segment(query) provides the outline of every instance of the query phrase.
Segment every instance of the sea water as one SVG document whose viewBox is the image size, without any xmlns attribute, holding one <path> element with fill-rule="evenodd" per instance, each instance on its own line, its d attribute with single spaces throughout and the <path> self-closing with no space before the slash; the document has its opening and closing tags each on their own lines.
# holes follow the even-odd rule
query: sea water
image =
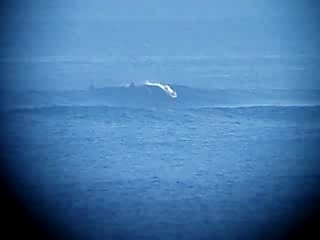
<svg viewBox="0 0 320 240">
<path fill-rule="evenodd" d="M 52 91 L 10 92 L 5 95 L 6 103 L 1 112 L 4 125 L 1 142 L 6 155 L 6 170 L 15 190 L 31 211 L 40 214 L 42 218 L 66 231 L 70 231 L 76 239 L 255 239 L 279 231 L 301 214 L 319 186 L 320 108 L 317 101 L 320 95 L 318 91 L 278 90 L 238 90 L 200 89 L 178 85 L 171 86 L 178 94 L 177 98 L 171 98 L 159 88 L 142 85 L 127 87 L 114 87 L 76 91 Z"/>
</svg>

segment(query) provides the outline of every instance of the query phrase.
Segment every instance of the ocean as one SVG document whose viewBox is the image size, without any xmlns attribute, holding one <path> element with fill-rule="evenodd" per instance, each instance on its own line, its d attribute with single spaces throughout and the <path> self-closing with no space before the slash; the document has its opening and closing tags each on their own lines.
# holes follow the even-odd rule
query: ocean
<svg viewBox="0 0 320 240">
<path fill-rule="evenodd" d="M 296 221 L 311 204 L 319 186 L 320 98 L 320 90 L 268 89 L 212 89 L 168 84 L 178 95 L 174 98 L 156 86 L 148 86 L 141 84 L 100 88 L 93 87 L 87 90 L 20 91 L 2 92 L 4 103 L 0 114 L 3 124 L 1 144 L 5 154 L 6 173 L 16 194 L 22 199 L 27 209 L 52 227 L 71 234 L 74 239 L 271 239 Z"/>
<path fill-rule="evenodd" d="M 320 215 L 320 162 L 320 106 L 319 1 L 260 1 L 170 0 L 152 1 L 112 0 L 104 1 L 58 0 L 54 1 L 25 0 L 21 1 L 2 1 L 0 12 L 0 145 L 0 177 L 8 197 L 1 196 L 1 216 L 5 223 L 1 227 L 0 240 L 5 230 L 14 238 L 36 239 L 33 227 L 45 233 L 38 239 L 47 239 L 46 235 L 53 235 L 53 239 L 98 240 L 229 240 L 292 239 L 286 235 L 297 237 L 302 224 L 308 221 L 310 216 Z M 317 225 L 314 232 L 319 234 Z"/>
</svg>

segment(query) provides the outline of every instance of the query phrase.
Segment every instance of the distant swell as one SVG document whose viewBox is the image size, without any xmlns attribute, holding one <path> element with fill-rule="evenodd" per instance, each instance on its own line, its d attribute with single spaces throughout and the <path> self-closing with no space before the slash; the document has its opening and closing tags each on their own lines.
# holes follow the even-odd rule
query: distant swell
<svg viewBox="0 0 320 240">
<path fill-rule="evenodd" d="M 118 111 L 160 111 L 165 112 L 163 111 L 168 111 L 171 109 L 155 108 L 150 108 L 128 107 L 121 107 L 102 105 L 56 105 L 54 106 L 34 106 L 16 107 L 8 109 L 4 112 L 58 112 L 69 111 L 88 110 Z M 311 109 L 315 109 L 320 110 L 320 105 L 309 105 L 311 106 L 303 105 L 282 106 L 260 105 L 250 106 L 227 106 L 205 107 L 178 108 L 170 110 L 181 111 L 195 111 L 204 112 L 217 111 L 215 110 L 222 111 L 232 111 L 236 112 L 241 111 L 277 111 L 288 110 Z"/>
<path fill-rule="evenodd" d="M 119 87 L 91 88 L 87 90 L 51 91 L 2 92 L 1 96 L 3 101 L 1 105 L 1 110 L 53 107 L 111 107 L 137 109 L 189 109 L 212 108 L 228 108 L 277 107 L 315 107 L 320 105 L 320 90 L 263 90 L 259 89 L 253 90 L 225 89 L 198 89 L 185 86 L 174 85 L 172 86 L 165 84 L 154 82 L 147 82 L 142 85 L 135 86 L 133 83 L 128 87 Z"/>
</svg>

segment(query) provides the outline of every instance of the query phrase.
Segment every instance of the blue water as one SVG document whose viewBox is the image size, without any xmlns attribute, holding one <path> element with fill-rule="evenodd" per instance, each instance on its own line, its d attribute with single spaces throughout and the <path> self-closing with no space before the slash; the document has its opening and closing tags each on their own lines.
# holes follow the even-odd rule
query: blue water
<svg viewBox="0 0 320 240">
<path fill-rule="evenodd" d="M 207 90 L 173 86 L 179 96 L 174 100 L 159 89 L 145 86 L 131 88 L 124 87 L 62 92 L 10 92 L 4 97 L 9 104 L 1 112 L 6 128 L 3 132 L 2 144 L 6 149 L 8 173 L 20 197 L 25 200 L 30 210 L 42 214 L 42 219 L 49 219 L 63 230 L 72 231 L 76 239 L 253 239 L 265 234 L 283 230 L 291 221 L 299 216 L 318 188 L 320 177 L 319 173 L 320 109 L 316 101 L 319 95 L 318 91 L 273 91 Z"/>
</svg>

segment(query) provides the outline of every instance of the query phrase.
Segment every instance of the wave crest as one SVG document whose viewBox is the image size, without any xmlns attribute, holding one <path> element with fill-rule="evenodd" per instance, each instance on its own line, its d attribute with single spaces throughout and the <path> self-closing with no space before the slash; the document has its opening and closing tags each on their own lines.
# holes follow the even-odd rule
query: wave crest
<svg viewBox="0 0 320 240">
<path fill-rule="evenodd" d="M 155 82 L 151 82 L 147 81 L 146 80 L 145 85 L 149 86 L 153 86 L 158 87 L 161 89 L 172 98 L 176 98 L 177 96 L 177 92 L 172 89 L 169 85 Z"/>
</svg>

